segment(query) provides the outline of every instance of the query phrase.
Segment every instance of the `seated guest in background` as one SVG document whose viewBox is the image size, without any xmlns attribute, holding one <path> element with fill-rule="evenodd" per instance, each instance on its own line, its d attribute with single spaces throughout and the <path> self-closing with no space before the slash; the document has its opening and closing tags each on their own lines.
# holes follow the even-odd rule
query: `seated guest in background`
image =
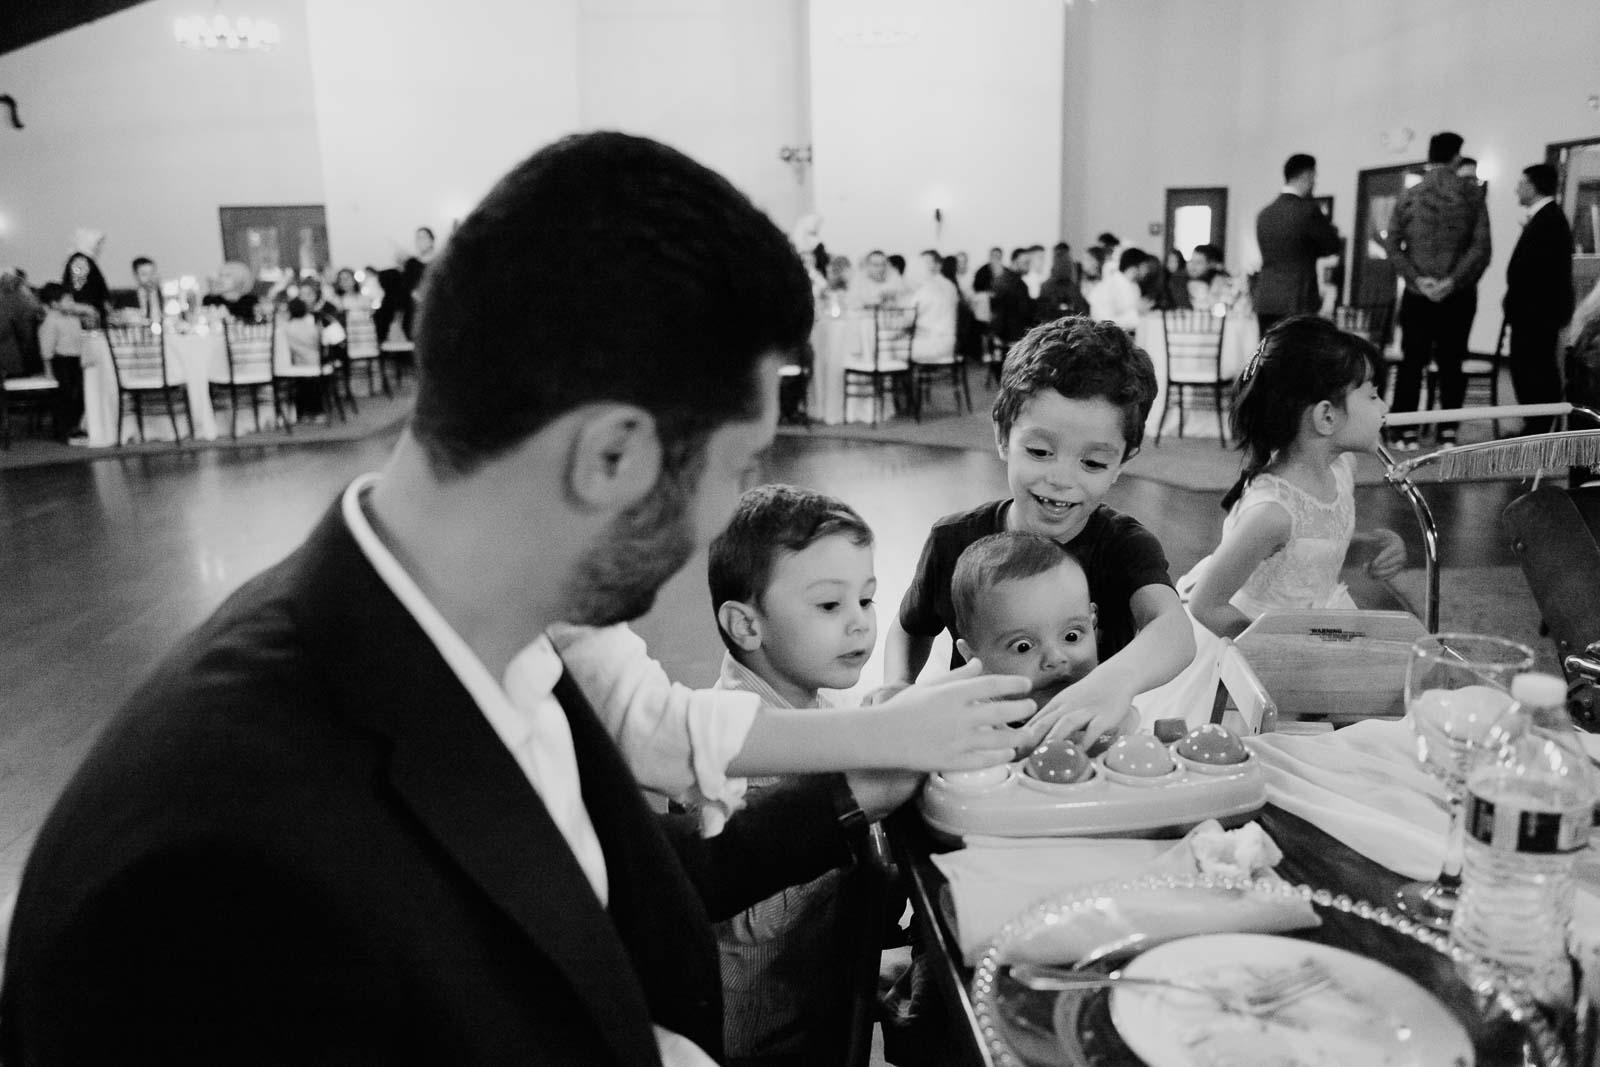
<svg viewBox="0 0 1600 1067">
<path fill-rule="evenodd" d="M 851 287 L 852 271 L 852 265 L 848 257 L 843 255 L 836 255 L 831 258 L 828 264 L 826 275 L 826 286 L 827 290 L 840 293 L 848 291 Z"/>
<path fill-rule="evenodd" d="M 1479 164 L 1475 158 L 1462 156 L 1455 169 L 1457 176 L 1475 185 L 1480 184 L 1477 168 Z"/>
<path fill-rule="evenodd" d="M 136 307 L 142 321 L 149 322 L 161 321 L 163 317 L 163 296 L 155 262 L 147 257 L 141 256 L 134 259 L 131 266 L 135 282 Z"/>
<path fill-rule="evenodd" d="M 1028 268 L 1030 257 L 1027 249 L 1020 247 L 1012 250 L 1010 264 L 1001 271 L 994 281 L 991 296 L 991 328 L 999 341 L 1007 347 L 1019 340 L 1038 321 L 1035 301 L 1028 291 L 1023 275 Z"/>
<path fill-rule="evenodd" d="M 86 253 L 79 251 L 69 256 L 64 268 L 61 282 L 87 327 L 102 327 L 110 305 L 110 291 L 103 274 L 93 258 Z"/>
<path fill-rule="evenodd" d="M 202 305 L 223 307 L 234 319 L 243 322 L 253 322 L 257 320 L 259 302 L 254 292 L 255 278 L 249 267 L 241 261 L 227 261 L 220 268 L 217 280 L 217 290 L 206 295 L 202 300 Z"/>
<path fill-rule="evenodd" d="M 955 253 L 955 275 L 953 279 L 964 296 L 970 297 L 972 292 L 971 281 L 968 275 L 969 263 L 969 256 L 964 251 Z"/>
<path fill-rule="evenodd" d="M 26 284 L 24 275 L 15 268 L 0 269 L 0 376 L 9 377 L 27 376 L 42 373 L 43 366 L 38 337 L 42 309 Z"/>
<path fill-rule="evenodd" d="M 350 268 L 340 268 L 336 273 L 332 288 L 331 302 L 337 303 L 341 310 L 347 312 L 351 310 L 372 311 L 372 299 L 358 282 L 354 271 Z"/>
<path fill-rule="evenodd" d="M 1140 286 L 1151 270 L 1154 258 L 1136 248 L 1127 248 L 1120 254 L 1117 271 L 1108 272 L 1090 291 L 1088 298 L 1090 318 L 1099 321 L 1111 321 L 1131 333 L 1137 329 L 1140 314 L 1151 305 L 1143 295 Z"/>
<path fill-rule="evenodd" d="M 865 827 L 913 795 L 919 775 L 817 776 L 766 791 L 714 838 L 650 812 L 620 754 L 547 642 L 535 640 L 557 622 L 606 626 L 648 611 L 660 586 L 719 529 L 774 434 L 780 363 L 808 342 L 814 308 L 805 273 L 783 233 L 728 182 L 671 149 L 643 139 L 606 133 L 571 137 L 535 154 L 495 186 L 432 267 L 416 344 L 421 365 L 415 413 L 383 471 L 354 481 L 296 553 L 247 584 L 165 661 L 106 727 L 38 833 L 21 880 L 0 995 L 0 1057 L 8 1063 L 111 1063 L 133 1049 L 150 1062 L 362 1062 L 712 1065 L 723 1057 L 720 976 L 710 923 L 849 861 L 866 843 Z M 968 677 L 953 704 L 971 705 L 1018 691 L 1025 683 Z"/>
<path fill-rule="evenodd" d="M 1037 317 L 1039 321 L 1053 320 L 1064 315 L 1079 315 L 1088 313 L 1088 304 L 1083 294 L 1079 280 L 1077 264 L 1072 257 L 1070 246 L 1063 242 L 1054 247 L 1050 275 L 1041 286 L 1037 304 Z"/>
<path fill-rule="evenodd" d="M 1211 244 L 1196 245 L 1187 265 L 1191 306 L 1203 308 L 1230 303 L 1229 297 L 1233 278 L 1225 268 L 1221 249 Z"/>
<path fill-rule="evenodd" d="M 1023 276 L 1029 292 L 1030 296 L 1037 300 L 1040 289 L 1048 275 L 1048 269 L 1045 249 L 1042 245 L 1036 244 L 1027 248 L 1028 258 L 1027 269 Z"/>
<path fill-rule="evenodd" d="M 961 292 L 957 307 L 956 334 L 956 353 L 961 359 L 974 360 L 981 359 L 983 348 L 983 327 L 972 306 L 969 293 Z M 941 272 L 948 279 L 959 286 L 959 256 L 945 256 L 941 262 Z"/>
<path fill-rule="evenodd" d="M 972 292 L 977 293 L 991 292 L 993 281 L 1004 268 L 1004 253 L 1001 247 L 996 246 L 989 249 L 987 262 L 980 266 L 974 274 L 972 284 Z"/>
<path fill-rule="evenodd" d="M 1161 306 L 1170 309 L 1184 310 L 1192 307 L 1191 298 L 1188 286 L 1189 278 L 1187 261 L 1179 249 L 1173 248 L 1167 251 L 1163 276 L 1163 290 Z"/>
<path fill-rule="evenodd" d="M 888 277 L 890 285 L 894 292 L 893 302 L 899 302 L 910 293 L 911 287 L 906 277 L 907 262 L 904 256 L 897 254 L 891 254 L 886 257 L 888 268 Z"/>
<path fill-rule="evenodd" d="M 867 254 L 862 263 L 862 270 L 850 280 L 849 302 L 852 309 L 858 310 L 896 302 L 900 288 L 891 276 L 888 257 L 880 250 L 874 249 Z"/>
<path fill-rule="evenodd" d="M 39 349 L 50 374 L 57 382 L 54 422 L 58 437 L 63 441 L 85 436 L 78 430 L 84 414 L 83 374 L 82 370 L 83 336 L 82 322 L 73 310 L 71 299 L 59 283 L 48 283 L 41 289 L 41 298 L 46 308 L 45 318 L 39 329 Z"/>
<path fill-rule="evenodd" d="M 709 549 L 709 581 L 716 626 L 726 647 L 717 688 L 756 693 L 769 708 L 825 708 L 834 704 L 821 690 L 848 690 L 856 684 L 877 640 L 872 529 L 844 502 L 794 486 L 766 485 L 743 494 L 729 523 Z M 854 988 L 850 973 L 863 948 L 848 939 L 862 924 L 849 916 L 866 905 L 846 872 L 832 870 L 805 884 L 789 888 L 716 925 L 725 1007 L 724 1040 L 729 1066 L 835 1063 L 848 1043 Z M 785 779 L 767 777 L 749 782 L 751 799 Z"/>
<path fill-rule="evenodd" d="M 921 253 L 920 258 L 923 276 L 918 286 L 910 295 L 910 304 L 916 308 L 916 321 L 911 350 L 912 358 L 930 361 L 943 361 L 952 358 L 956 349 L 959 308 L 962 300 L 955 283 L 942 272 L 942 258 L 936 250 L 930 249 Z"/>
</svg>

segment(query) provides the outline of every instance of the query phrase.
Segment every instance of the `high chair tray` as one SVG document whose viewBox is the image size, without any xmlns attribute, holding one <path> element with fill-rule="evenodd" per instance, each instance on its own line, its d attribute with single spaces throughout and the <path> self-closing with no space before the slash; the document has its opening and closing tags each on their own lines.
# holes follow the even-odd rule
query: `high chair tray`
<svg viewBox="0 0 1600 1067">
<path fill-rule="evenodd" d="M 1106 771 L 1103 758 L 1093 760 L 1094 775 L 1075 784 L 1050 784 L 1026 775 L 1024 761 L 982 771 L 930 775 L 919 801 L 924 820 L 935 830 L 953 836 L 1048 837 L 1083 836 L 1150 837 L 1180 836 L 1194 825 L 1213 818 L 1225 823 L 1242 822 L 1266 802 L 1265 777 L 1253 753 L 1242 763 L 1202 770 L 1176 757 L 1177 769 L 1160 777 L 1141 779 L 1138 785 Z"/>
</svg>

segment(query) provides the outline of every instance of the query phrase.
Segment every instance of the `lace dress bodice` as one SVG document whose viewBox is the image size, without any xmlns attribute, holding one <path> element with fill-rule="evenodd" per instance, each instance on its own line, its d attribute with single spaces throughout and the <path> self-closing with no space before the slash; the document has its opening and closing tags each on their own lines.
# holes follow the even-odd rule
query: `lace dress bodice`
<svg viewBox="0 0 1600 1067">
<path fill-rule="evenodd" d="M 1337 491 L 1332 501 L 1324 501 L 1275 474 L 1265 473 L 1255 476 L 1224 521 L 1223 538 L 1227 537 L 1250 509 L 1273 502 L 1283 508 L 1291 518 L 1291 532 L 1283 548 L 1261 562 L 1229 602 L 1251 620 L 1272 609 L 1320 609 L 1356 607 L 1339 576 L 1355 528 L 1354 457 L 1346 452 L 1332 466 Z M 1191 590 L 1210 561 L 1208 556 L 1178 583 L 1180 591 Z"/>
</svg>

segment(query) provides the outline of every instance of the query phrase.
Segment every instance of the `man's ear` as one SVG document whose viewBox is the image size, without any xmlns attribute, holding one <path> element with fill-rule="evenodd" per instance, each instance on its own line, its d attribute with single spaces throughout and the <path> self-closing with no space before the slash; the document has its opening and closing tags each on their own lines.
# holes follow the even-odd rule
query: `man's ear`
<svg viewBox="0 0 1600 1067">
<path fill-rule="evenodd" d="M 971 647 L 964 638 L 957 637 L 955 641 L 956 650 L 961 655 L 964 660 L 969 661 L 978 658 L 974 653 Z"/>
<path fill-rule="evenodd" d="M 737 648 L 745 652 L 753 652 L 759 649 L 762 640 L 760 618 L 753 606 L 744 602 L 730 600 L 725 602 L 717 608 L 716 616 L 719 626 Z"/>
<path fill-rule="evenodd" d="M 573 436 L 566 469 L 568 494 L 579 507 L 607 511 L 633 506 L 655 488 L 662 469 L 662 452 L 654 418 L 645 410 L 626 404 L 599 404 L 577 412 L 581 420 Z"/>
</svg>

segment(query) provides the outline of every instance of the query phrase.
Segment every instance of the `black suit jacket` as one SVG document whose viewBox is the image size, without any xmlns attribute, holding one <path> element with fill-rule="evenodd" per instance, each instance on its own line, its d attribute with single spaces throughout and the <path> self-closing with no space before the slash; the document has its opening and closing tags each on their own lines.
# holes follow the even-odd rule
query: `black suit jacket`
<svg viewBox="0 0 1600 1067">
<path fill-rule="evenodd" d="M 1252 295 L 1257 312 L 1279 315 L 1318 311 L 1321 303 L 1316 274 L 1316 258 L 1339 252 L 1342 246 L 1340 235 L 1312 199 L 1286 192 L 1281 194 L 1257 215 L 1257 239 L 1262 257 L 1262 266 Z"/>
<path fill-rule="evenodd" d="M 619 753 L 582 697 L 565 678 L 556 692 L 571 722 L 585 799 L 608 863 L 610 906 L 602 908 L 535 791 L 447 665 L 362 556 L 335 507 L 298 552 L 245 586 L 171 656 L 113 720 L 46 820 L 22 878 L 0 1003 L 0 1058 L 9 1066 L 114 1062 L 206 1063 L 657 1064 L 652 1020 L 721 1054 L 721 985 L 709 922 L 849 859 L 832 782 L 816 778 L 754 805 L 709 841 L 650 812 Z"/>
<path fill-rule="evenodd" d="M 1569 321 L 1574 309 L 1572 266 L 1573 243 L 1569 224 L 1560 206 L 1552 200 L 1529 218 L 1514 248 L 1507 269 L 1507 289 L 1503 303 L 1506 318 L 1512 323 L 1538 324 L 1550 330 L 1557 330 Z"/>
</svg>

